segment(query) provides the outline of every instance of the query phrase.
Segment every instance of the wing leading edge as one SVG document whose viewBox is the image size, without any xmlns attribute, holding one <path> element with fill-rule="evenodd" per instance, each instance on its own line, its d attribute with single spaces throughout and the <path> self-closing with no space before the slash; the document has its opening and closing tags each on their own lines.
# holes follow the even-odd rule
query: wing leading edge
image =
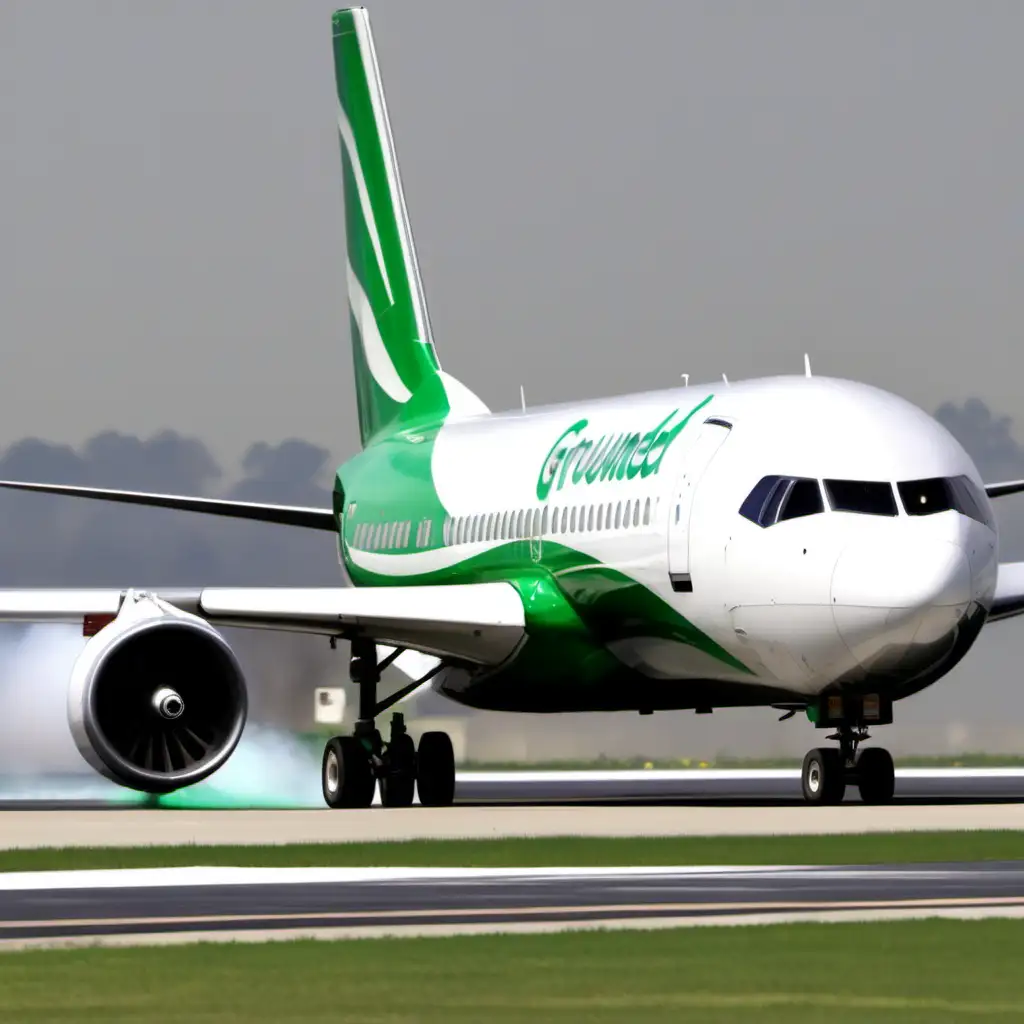
<svg viewBox="0 0 1024 1024">
<path fill-rule="evenodd" d="M 366 637 L 380 643 L 443 658 L 485 665 L 498 665 L 514 652 L 525 636 L 525 614 L 520 595 L 510 583 L 491 583 L 416 587 L 336 588 L 207 588 L 192 590 L 156 590 L 152 593 L 179 609 L 197 614 L 216 625 L 312 633 L 349 639 Z M 128 591 L 28 589 L 0 591 L 0 621 L 48 621 L 81 622 L 87 617 L 116 615 Z"/>
<path fill-rule="evenodd" d="M 140 492 L 66 485 L 15 481 L 0 481 L 0 488 L 88 498 L 130 504 L 169 508 L 236 518 L 338 532 L 337 521 L 332 510 L 298 506 L 290 506 L 166 494 Z"/>
<path fill-rule="evenodd" d="M 989 498 L 993 499 L 1017 493 L 1024 491 L 1024 480 L 1018 480 L 1014 481 L 1007 481 L 989 484 L 985 484 L 985 491 Z"/>
</svg>

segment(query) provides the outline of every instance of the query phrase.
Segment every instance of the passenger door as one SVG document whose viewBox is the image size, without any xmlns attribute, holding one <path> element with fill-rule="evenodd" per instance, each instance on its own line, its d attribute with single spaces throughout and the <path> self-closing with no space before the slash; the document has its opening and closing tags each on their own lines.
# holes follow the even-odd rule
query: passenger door
<svg viewBox="0 0 1024 1024">
<path fill-rule="evenodd" d="M 703 423 L 695 441 L 685 452 L 682 469 L 669 513 L 668 542 L 668 557 L 669 575 L 673 590 L 684 593 L 691 592 L 693 588 L 690 573 L 690 551 L 691 519 L 696 488 L 714 457 L 729 435 L 731 427 L 724 422 L 711 422 Z"/>
</svg>

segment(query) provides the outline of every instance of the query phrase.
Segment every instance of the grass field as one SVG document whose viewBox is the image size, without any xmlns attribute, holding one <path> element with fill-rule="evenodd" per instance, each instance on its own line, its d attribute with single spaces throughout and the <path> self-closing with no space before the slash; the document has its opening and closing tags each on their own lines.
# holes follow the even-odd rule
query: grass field
<svg viewBox="0 0 1024 1024">
<path fill-rule="evenodd" d="M 1024 1018 L 1024 985 L 1019 966 L 1024 947 L 1024 923 L 1009 921 L 924 921 L 876 924 L 798 925 L 629 932 L 223 945 L 11 953 L 0 956 L 0 1020 L 16 1022 L 224 1022 L 228 1021 L 437 1022 L 644 1022 L 669 1021 L 861 1024 L 865 1022 L 1019 1021 Z"/>
<path fill-rule="evenodd" d="M 1012 831 L 976 832 L 892 833 L 831 836 L 592 838 L 579 837 L 478 840 L 453 840 L 265 846 L 196 846 L 18 850 L 0 851 L 0 871 L 146 867 L 193 865 L 270 866 L 606 866 L 716 864 L 849 864 L 1000 860 L 1024 858 L 1024 833 Z"/>
</svg>

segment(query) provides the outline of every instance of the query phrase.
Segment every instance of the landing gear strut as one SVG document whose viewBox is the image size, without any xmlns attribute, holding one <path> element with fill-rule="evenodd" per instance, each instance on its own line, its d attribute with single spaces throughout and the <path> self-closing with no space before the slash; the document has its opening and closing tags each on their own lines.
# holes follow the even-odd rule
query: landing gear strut
<svg viewBox="0 0 1024 1024">
<path fill-rule="evenodd" d="M 804 759 L 802 771 L 802 788 L 805 799 L 812 804 L 838 804 L 842 802 L 848 784 L 857 784 L 862 802 L 868 804 L 882 804 L 892 800 L 894 793 L 894 761 L 886 749 L 874 747 L 859 750 L 859 745 L 870 737 L 864 724 L 842 722 L 828 739 L 839 740 L 839 748 L 817 748 L 808 752 Z"/>
<path fill-rule="evenodd" d="M 808 717 L 818 728 L 832 728 L 836 731 L 827 738 L 838 741 L 838 748 L 817 748 L 809 752 L 804 759 L 802 772 L 802 788 L 806 801 L 817 804 L 837 804 L 842 802 L 848 785 L 856 785 L 863 803 L 880 804 L 892 801 L 895 786 L 893 760 L 887 750 L 874 747 L 861 749 L 861 745 L 870 738 L 867 728 L 891 723 L 893 719 L 892 701 L 887 695 L 851 692 L 831 692 L 822 695 L 805 706 Z M 793 705 L 782 705 L 788 713 L 799 709 Z"/>
<path fill-rule="evenodd" d="M 322 788 L 325 801 L 330 808 L 370 807 L 379 780 L 382 805 L 392 807 L 411 806 L 417 784 L 421 803 L 432 807 L 453 803 L 455 783 L 454 756 L 451 741 L 446 733 L 430 732 L 423 734 L 418 752 L 406 730 L 404 716 L 397 712 L 392 715 L 389 738 L 386 743 L 376 727 L 376 717 L 397 703 L 437 672 L 440 666 L 379 702 L 376 697 L 381 673 L 401 652 L 397 651 L 382 662 L 378 662 L 376 646 L 372 641 L 358 640 L 352 643 L 350 678 L 359 688 L 359 716 L 352 736 L 336 736 L 326 743 L 322 765 Z"/>
</svg>

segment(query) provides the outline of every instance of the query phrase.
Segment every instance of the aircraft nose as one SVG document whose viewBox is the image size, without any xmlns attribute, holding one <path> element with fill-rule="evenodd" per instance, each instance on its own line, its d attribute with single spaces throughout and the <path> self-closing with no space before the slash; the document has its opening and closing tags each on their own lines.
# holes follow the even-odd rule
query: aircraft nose
<svg viewBox="0 0 1024 1024">
<path fill-rule="evenodd" d="M 958 543 L 941 541 L 910 541 L 902 544 L 856 545 L 846 549 L 838 559 L 833 576 L 832 587 L 833 605 L 845 607 L 878 608 L 897 610 L 966 605 L 971 601 L 972 585 L 970 567 L 965 550 Z"/>
<path fill-rule="evenodd" d="M 932 660 L 953 643 L 957 627 L 967 611 L 972 598 L 971 568 L 965 550 L 955 542 L 906 540 L 903 544 L 857 545 L 846 549 L 837 560 L 832 583 L 833 614 L 839 634 L 863 667 L 881 671 L 900 668 L 903 672 Z"/>
</svg>

